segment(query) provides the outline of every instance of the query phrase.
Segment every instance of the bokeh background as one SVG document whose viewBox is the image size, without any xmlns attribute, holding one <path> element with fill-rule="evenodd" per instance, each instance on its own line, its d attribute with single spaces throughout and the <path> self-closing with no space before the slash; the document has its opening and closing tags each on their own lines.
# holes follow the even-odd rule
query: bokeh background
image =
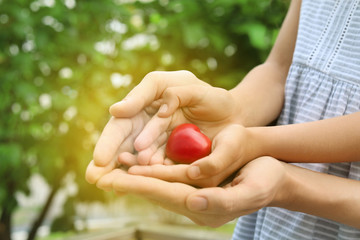
<svg viewBox="0 0 360 240">
<path fill-rule="evenodd" d="M 48 238 L 57 234 L 64 236 L 108 226 L 116 222 L 117 226 L 155 215 L 157 220 L 177 224 L 180 216 L 173 215 L 132 196 L 120 199 L 111 193 L 106 193 L 85 182 L 84 175 L 87 164 L 91 159 L 94 145 L 109 118 L 108 107 L 123 98 L 148 72 L 156 70 L 190 70 L 201 79 L 215 86 L 229 89 L 237 85 L 250 69 L 265 60 L 277 35 L 288 6 L 288 1 L 281 0 L 42 0 L 0 0 L 0 198 L 0 239 L 21 239 Z"/>
</svg>

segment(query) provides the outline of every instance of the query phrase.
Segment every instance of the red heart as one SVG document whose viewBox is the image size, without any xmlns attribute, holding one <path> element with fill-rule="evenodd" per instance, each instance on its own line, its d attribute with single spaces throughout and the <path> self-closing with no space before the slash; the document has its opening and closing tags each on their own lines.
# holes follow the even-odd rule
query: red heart
<svg viewBox="0 0 360 240">
<path fill-rule="evenodd" d="M 184 163 L 188 164 L 193 162 L 210 154 L 211 150 L 211 140 L 207 136 L 200 132 L 200 129 L 196 125 L 192 124 L 181 124 L 174 129 L 170 135 L 166 147 L 166 153 L 167 157 L 176 162 L 180 163 Z"/>
</svg>

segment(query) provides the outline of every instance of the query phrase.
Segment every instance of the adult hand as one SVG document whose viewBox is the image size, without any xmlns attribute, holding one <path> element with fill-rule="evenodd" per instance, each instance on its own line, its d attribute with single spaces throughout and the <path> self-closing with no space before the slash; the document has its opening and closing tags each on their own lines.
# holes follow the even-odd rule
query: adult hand
<svg viewBox="0 0 360 240">
<path fill-rule="evenodd" d="M 128 193 L 137 195 L 154 202 L 166 209 L 186 216 L 199 225 L 205 225 L 213 227 L 218 227 L 240 216 L 248 214 L 258 210 L 263 207 L 274 204 L 286 197 L 283 193 L 285 188 L 286 178 L 287 177 L 283 163 L 275 159 L 268 157 L 261 157 L 250 162 L 242 168 L 232 182 L 223 187 L 217 187 L 198 189 L 186 184 L 180 183 L 172 183 L 155 178 L 135 175 L 131 175 L 120 169 L 115 169 L 98 180 L 97 186 L 105 190 L 113 190 L 122 194 Z"/>
</svg>

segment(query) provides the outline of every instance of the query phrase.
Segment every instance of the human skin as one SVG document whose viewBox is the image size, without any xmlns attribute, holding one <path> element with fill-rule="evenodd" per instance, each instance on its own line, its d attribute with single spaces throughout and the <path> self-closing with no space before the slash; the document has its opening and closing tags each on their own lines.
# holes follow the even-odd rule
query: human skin
<svg viewBox="0 0 360 240">
<path fill-rule="evenodd" d="M 205 128 L 214 123 L 205 119 L 199 120 L 200 112 L 207 108 L 208 101 L 202 101 L 195 93 L 190 91 L 196 85 L 210 94 L 206 97 L 213 100 L 217 95 L 212 88 L 197 81 L 184 91 L 187 84 L 179 86 L 175 84 L 179 72 L 168 73 L 156 72 L 147 76 L 146 80 L 129 95 L 126 100 L 113 106 L 110 110 L 114 117 L 104 131 L 108 133 L 100 138 L 94 153 L 94 159 L 89 166 L 86 174 L 88 181 L 103 189 L 136 194 L 148 199 L 157 201 L 165 207 L 189 217 L 199 224 L 217 226 L 236 217 L 249 213 L 265 206 L 276 206 L 328 218 L 359 228 L 359 182 L 315 172 L 290 165 L 269 157 L 255 158 L 259 155 L 273 155 L 281 160 L 310 162 L 309 157 L 304 157 L 309 148 L 313 161 L 355 161 L 359 155 L 356 148 L 359 141 L 356 124 L 359 117 L 357 113 L 342 117 L 293 126 L 283 126 L 258 128 L 269 123 L 277 117 L 282 108 L 285 80 L 290 65 L 295 43 L 300 5 L 300 1 L 293 0 L 276 42 L 268 58 L 265 63 L 253 69 L 238 86 L 227 93 L 222 91 L 225 100 L 232 99 L 235 103 L 230 112 L 226 111 L 221 114 L 231 113 L 215 129 L 212 135 L 213 140 L 218 139 L 211 155 L 190 165 L 165 166 L 161 165 L 147 166 L 135 166 L 129 170 L 130 174 L 116 168 L 119 164 L 117 157 L 132 164 L 149 164 L 155 158 L 166 163 L 161 149 L 166 138 L 166 131 L 177 123 L 194 120 L 189 113 Z M 246 139 L 250 139 L 249 147 L 244 147 L 246 154 L 238 155 L 223 155 L 232 152 L 223 142 L 225 133 L 229 128 L 236 129 L 233 144 L 237 144 Z M 233 180 L 233 185 L 228 185 L 223 188 L 213 187 L 227 176 L 214 177 L 235 162 L 232 172 L 243 166 L 238 177 Z M 134 118 L 145 107 L 160 99 L 154 109 L 160 109 L 158 113 L 154 113 Z M 118 137 L 108 129 L 123 131 L 122 121 L 131 119 L 130 131 Z M 172 183 L 175 179 L 185 183 L 210 187 L 205 189 L 198 189 L 182 183 Z M 152 177 L 135 175 L 148 168 Z M 325 157 L 327 146 L 334 146 L 330 158 Z M 166 171 L 178 173 L 170 179 L 166 179 Z M 157 167 L 161 168 L 163 178 L 168 181 L 163 181 L 156 171 Z M 106 144 L 122 137 L 109 148 Z M 334 135 L 330 136 L 333 129 L 337 129 L 342 126 Z M 138 151 L 138 155 L 134 155 L 132 145 Z M 320 136 L 311 135 L 318 129 Z M 242 156 L 252 156 L 247 159 L 239 160 Z M 243 199 L 246 194 L 255 198 Z M 260 154 L 258 146 L 265 146 Z M 212 216 L 211 221 L 205 221 L 208 216 Z M 288 144 L 284 151 L 281 144 Z M 147 91 L 143 86 L 152 86 Z M 270 140 L 279 135 L 277 141 Z M 184 101 L 171 101 L 176 98 Z M 168 81 L 170 75 L 174 81 Z M 351 139 L 346 138 L 348 132 Z M 142 123 L 136 126 L 137 121 Z M 264 159 L 268 161 L 265 166 Z M 351 126 L 355 129 L 352 133 Z M 173 114 L 179 117 L 173 118 Z M 345 142 L 338 146 L 341 141 Z"/>
<path fill-rule="evenodd" d="M 240 124 L 244 126 L 263 126 L 273 121 L 279 114 L 282 107 L 284 95 L 284 87 L 287 74 L 291 61 L 297 33 L 299 1 L 294 1 L 291 5 L 276 42 L 269 56 L 266 61 L 249 72 L 239 85 L 229 91 L 212 87 L 196 78 L 193 74 L 186 71 L 166 72 L 153 72 L 148 74 L 138 86 L 133 89 L 123 101 L 115 104 L 110 108 L 110 112 L 115 118 L 111 119 L 105 128 L 94 150 L 94 159 L 88 167 L 86 177 L 90 183 L 94 183 L 106 172 L 119 165 L 118 159 L 121 164 L 132 165 L 151 165 L 159 163 L 169 164 L 164 155 L 164 146 L 169 130 L 182 123 L 188 122 L 196 124 L 201 130 L 215 142 L 220 142 L 215 139 L 219 132 L 230 124 Z M 211 176 L 209 183 L 201 186 L 217 185 L 228 176 L 223 175 L 213 177 L 214 165 L 218 172 L 232 165 L 231 173 L 251 159 L 239 161 L 233 165 L 229 160 L 228 164 L 219 165 L 217 155 L 212 154 L 208 158 L 198 161 L 184 169 L 188 177 L 193 178 L 200 176 Z M 160 112 L 151 116 L 147 114 L 146 119 L 142 119 L 141 129 L 133 124 L 128 125 L 122 124 L 123 120 L 128 122 L 145 107 L 155 103 L 163 107 L 157 106 Z M 134 149 L 128 144 L 132 140 L 137 153 L 133 155 Z M 215 148 L 220 144 L 214 144 L 213 153 L 220 153 Z M 126 128 L 134 131 L 126 131 L 120 127 Z M 117 134 L 123 132 L 127 134 Z"/>
<path fill-rule="evenodd" d="M 360 124 L 360 111 L 352 114 L 311 122 L 287 125 L 262 127 L 255 127 L 245 128 L 239 125 L 233 125 L 224 130 L 225 137 L 219 134 L 217 141 L 225 145 L 219 144 L 224 149 L 221 154 L 203 159 L 200 161 L 207 161 L 211 159 L 210 163 L 206 163 L 206 168 L 195 162 L 192 167 L 201 167 L 209 175 L 201 174 L 199 169 L 197 176 L 188 177 L 188 166 L 171 166 L 167 167 L 159 165 L 149 166 L 134 166 L 128 170 L 131 174 L 135 174 L 158 178 L 169 181 L 176 181 L 203 186 L 204 180 L 211 179 L 220 174 L 235 162 L 240 162 L 244 165 L 253 159 L 263 156 L 270 156 L 288 162 L 321 163 L 348 162 L 359 161 L 360 151 Z"/>
<path fill-rule="evenodd" d="M 155 178 L 137 175 L 131 175 L 120 169 L 116 169 L 105 175 L 97 182 L 97 186 L 105 190 L 113 190 L 120 195 L 127 194 L 135 194 L 158 204 L 164 208 L 186 216 L 199 225 L 218 227 L 238 217 L 252 213 L 266 206 L 278 207 L 310 214 L 326 218 L 355 227 L 360 229 L 360 202 L 359 181 L 344 178 L 312 171 L 282 162 L 270 157 L 261 157 L 250 162 L 242 168 L 232 182 L 223 187 L 214 187 L 198 189 L 189 185 L 177 182 L 168 182 Z"/>
<path fill-rule="evenodd" d="M 285 82 L 295 44 L 298 21 L 298 11 L 300 7 L 300 1 L 293 1 L 283 24 L 276 42 L 269 56 L 266 61 L 249 72 L 239 85 L 229 91 L 212 87 L 196 78 L 193 74 L 186 71 L 166 72 L 153 72 L 148 74 L 139 85 L 132 90 L 124 100 L 113 105 L 110 109 L 110 113 L 114 116 L 107 124 L 94 150 L 94 158 L 87 169 L 86 178 L 90 183 L 94 183 L 105 173 L 117 166 L 121 163 L 129 165 L 151 165 L 157 163 L 169 163 L 164 157 L 164 145 L 169 130 L 182 123 L 188 122 L 196 124 L 207 136 L 214 140 L 217 134 L 229 124 L 240 124 L 244 126 L 263 126 L 273 121 L 279 115 L 283 103 Z M 204 161 L 198 161 L 186 169 L 187 175 L 191 178 L 201 175 L 207 176 L 212 175 L 213 166 L 217 165 L 215 157 Z M 143 109 L 151 105 L 155 105 L 159 112 L 151 115 L 145 113 L 145 118 L 136 117 Z M 232 172 L 236 171 L 245 161 L 233 166 Z M 210 180 L 214 185 L 227 177 L 221 176 L 217 181 Z M 128 143 L 132 142 L 137 153 L 134 157 L 134 148 Z M 198 174 L 199 169 L 204 173 Z M 126 126 L 130 131 L 124 130 Z M 229 167 L 223 164 L 224 168 Z M 126 120 L 126 124 L 121 123 Z"/>
</svg>

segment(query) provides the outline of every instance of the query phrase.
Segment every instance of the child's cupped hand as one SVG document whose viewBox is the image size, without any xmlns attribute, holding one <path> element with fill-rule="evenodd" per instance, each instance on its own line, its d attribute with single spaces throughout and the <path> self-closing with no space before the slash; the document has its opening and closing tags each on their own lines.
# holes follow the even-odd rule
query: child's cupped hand
<svg viewBox="0 0 360 240">
<path fill-rule="evenodd" d="M 113 116 L 106 125 L 96 145 L 94 152 L 94 159 L 90 162 L 86 174 L 87 181 L 94 184 L 103 175 L 122 164 L 129 166 L 138 165 L 171 164 L 172 160 L 166 159 L 164 152 L 165 146 L 170 131 L 176 126 L 183 123 L 192 123 L 196 125 L 208 136 L 215 141 L 215 136 L 226 126 L 238 120 L 234 115 L 236 106 L 231 94 L 224 89 L 213 87 L 197 78 L 194 74 L 187 71 L 178 71 L 174 72 L 154 72 L 149 74 L 126 96 L 124 100 L 111 106 L 110 112 Z M 210 168 L 208 176 L 214 172 Z M 131 173 L 137 172 L 132 168 Z M 214 165 L 213 162 L 207 165 Z"/>
<path fill-rule="evenodd" d="M 161 179 L 170 182 L 180 182 L 200 187 L 214 187 L 232 180 L 232 174 L 236 172 L 240 168 L 251 160 L 257 157 L 254 144 L 247 129 L 240 125 L 234 124 L 230 124 L 221 129 L 220 132 L 213 138 L 212 151 L 209 155 L 190 164 L 160 164 L 156 162 L 153 162 L 147 165 L 136 164 L 136 156 L 133 155 L 134 162 L 130 164 L 131 166 L 127 172 L 134 175 L 141 175 Z M 161 154 L 156 153 L 155 157 L 161 156 L 164 160 L 165 163 L 171 161 L 165 157 L 164 149 Z M 119 157 L 120 162 L 127 161 Z M 141 156 L 141 152 L 137 154 Z"/>
<path fill-rule="evenodd" d="M 224 89 L 212 87 L 196 78 L 192 73 L 184 71 L 176 72 L 156 72 L 149 75 L 127 96 L 125 101 L 113 105 L 110 109 L 111 114 L 122 119 L 123 113 L 127 114 L 135 108 L 130 105 L 142 98 L 142 104 L 137 106 L 145 105 L 152 100 L 157 103 L 159 109 L 146 124 L 133 140 L 134 151 L 118 151 L 118 163 L 130 167 L 128 173 L 154 177 L 168 181 L 175 181 L 203 187 L 217 186 L 248 161 L 253 158 L 253 154 L 248 152 L 251 142 L 245 140 L 248 138 L 246 129 L 240 125 L 234 125 L 233 122 L 239 122 L 235 115 L 236 104 L 230 93 Z M 183 123 L 192 123 L 196 125 L 208 136 L 213 140 L 213 149 L 210 155 L 189 165 L 183 164 L 173 164 L 172 160 L 167 158 L 165 154 L 165 148 L 171 129 Z"/>
</svg>

